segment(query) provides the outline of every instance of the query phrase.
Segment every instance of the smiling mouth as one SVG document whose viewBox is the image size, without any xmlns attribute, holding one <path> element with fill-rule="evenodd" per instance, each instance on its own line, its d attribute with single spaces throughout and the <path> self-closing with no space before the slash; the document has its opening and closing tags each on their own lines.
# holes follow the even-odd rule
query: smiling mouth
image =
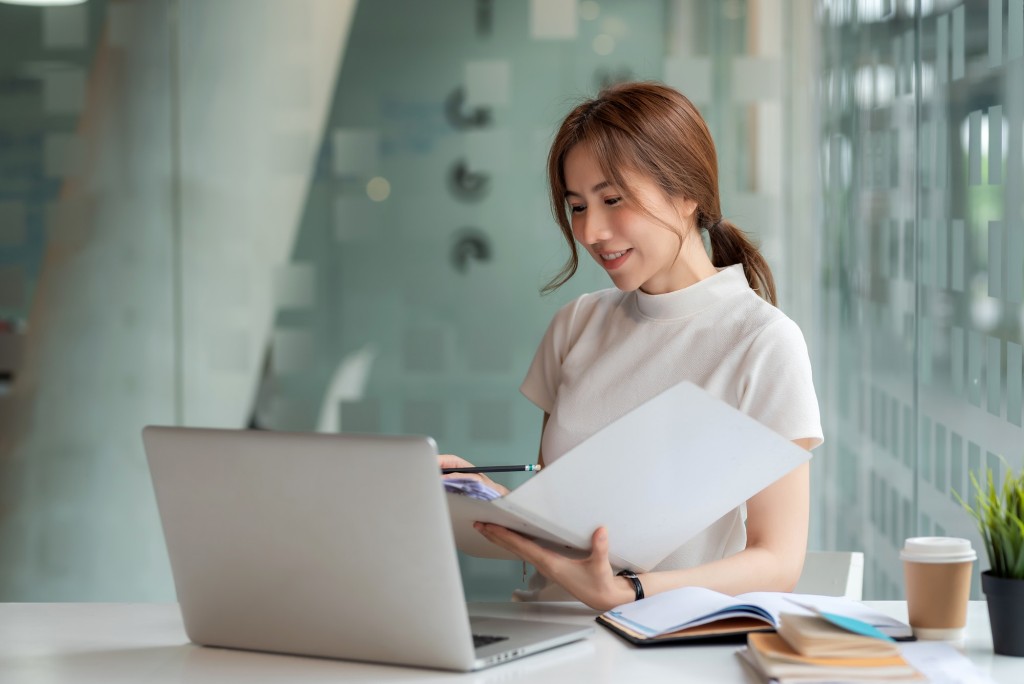
<svg viewBox="0 0 1024 684">
<path fill-rule="evenodd" d="M 619 268 L 629 257 L 634 249 L 628 248 L 625 250 L 614 252 L 603 252 L 596 254 L 599 258 L 599 263 L 608 271 L 613 271 Z"/>
</svg>

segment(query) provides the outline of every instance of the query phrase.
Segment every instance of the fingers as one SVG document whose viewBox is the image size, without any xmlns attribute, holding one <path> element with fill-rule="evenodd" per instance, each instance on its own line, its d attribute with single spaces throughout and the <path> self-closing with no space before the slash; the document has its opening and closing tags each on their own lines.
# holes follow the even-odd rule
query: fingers
<svg viewBox="0 0 1024 684">
<path fill-rule="evenodd" d="M 534 566 L 543 573 L 553 555 L 560 558 L 557 554 L 540 546 L 527 538 L 513 531 L 498 525 L 476 522 L 474 526 L 483 536 L 493 543 L 513 553 Z"/>
<path fill-rule="evenodd" d="M 490 485 L 491 481 L 482 474 L 472 473 L 448 473 L 442 475 L 443 478 L 466 479 L 474 479 L 484 483 Z M 441 466 L 444 467 L 452 467 L 450 466 Z"/>
<path fill-rule="evenodd" d="M 452 454 L 443 454 L 438 456 L 439 469 L 451 468 L 473 467 L 473 464 L 462 458 Z M 486 483 L 490 482 L 486 478 L 478 474 L 466 473 L 452 473 L 441 475 L 445 478 L 476 479 Z"/>
<path fill-rule="evenodd" d="M 608 564 L 609 546 L 607 529 L 602 526 L 593 532 L 592 539 L 590 561 L 595 563 Z"/>
<path fill-rule="evenodd" d="M 609 536 L 606 527 L 600 527 L 592 533 L 590 554 L 584 558 L 575 559 L 541 546 L 520 534 L 498 525 L 476 522 L 473 526 L 489 541 L 513 553 L 534 566 L 541 575 L 558 584 L 579 600 L 596 609 L 606 610 L 609 605 L 608 595 L 612 588 L 613 572 L 608 560 Z"/>
<path fill-rule="evenodd" d="M 443 454 L 438 456 L 439 467 L 442 468 L 472 467 L 473 464 L 462 458 L 452 454 Z"/>
</svg>

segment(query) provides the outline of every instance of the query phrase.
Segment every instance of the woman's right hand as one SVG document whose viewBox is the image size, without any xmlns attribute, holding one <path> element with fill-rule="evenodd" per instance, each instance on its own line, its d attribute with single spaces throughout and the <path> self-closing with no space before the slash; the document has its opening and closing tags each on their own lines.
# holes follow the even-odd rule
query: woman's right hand
<svg viewBox="0 0 1024 684">
<path fill-rule="evenodd" d="M 485 475 L 477 473 L 454 473 L 441 476 L 448 478 L 476 479 L 499 492 L 503 496 L 509 493 L 509 489 L 501 484 L 495 482 Z M 439 467 L 443 469 L 448 468 L 473 467 L 475 466 L 463 458 L 450 454 L 443 454 L 438 456 L 439 463 Z"/>
</svg>

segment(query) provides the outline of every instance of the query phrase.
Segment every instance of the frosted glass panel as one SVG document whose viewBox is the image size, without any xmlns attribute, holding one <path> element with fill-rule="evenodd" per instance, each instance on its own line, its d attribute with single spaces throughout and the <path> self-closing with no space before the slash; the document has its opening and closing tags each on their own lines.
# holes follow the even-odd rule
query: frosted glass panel
<svg viewBox="0 0 1024 684">
<path fill-rule="evenodd" d="M 529 24 L 531 37 L 535 39 L 575 39 L 578 34 L 578 0 L 530 0 L 530 19 Z"/>
<path fill-rule="evenodd" d="M 88 8 L 80 5 L 49 7 L 43 9 L 42 43 L 45 48 L 53 49 L 86 48 L 88 38 Z"/>
<path fill-rule="evenodd" d="M 171 191 L 169 44 L 166 3 L 138 3 L 125 28 L 146 38 L 117 54 L 104 29 L 110 3 L 94 0 L 76 6 L 42 8 L 0 4 L 0 272 L 0 443 L 0 601 L 74 601 L 173 600 L 173 590 L 139 435 L 142 424 L 174 420 Z"/>
<path fill-rule="evenodd" d="M 968 474 L 982 475 L 986 467 L 1021 465 L 1021 336 L 1024 241 L 1016 193 L 1004 191 L 1020 167 L 1016 154 L 1024 60 L 1017 59 L 1022 6 L 1018 0 L 983 2 L 893 4 L 894 12 L 880 20 L 862 21 L 826 6 L 821 25 L 824 70 L 834 75 L 852 63 L 888 64 L 896 75 L 896 96 L 889 101 L 823 98 L 821 145 L 843 137 L 866 154 L 854 156 L 854 182 L 848 187 L 825 186 L 825 286 L 841 305 L 839 313 L 823 312 L 826 357 L 820 368 L 826 411 L 832 411 L 848 385 L 864 383 L 873 397 L 894 397 L 917 430 L 902 433 L 899 464 L 888 461 L 888 446 L 862 427 L 836 416 L 828 455 L 854 459 L 851 468 L 873 483 L 872 510 L 862 514 L 863 525 L 850 525 L 848 511 L 835 507 L 827 524 L 836 539 L 848 538 L 869 555 L 865 596 L 894 599 L 903 595 L 898 547 L 908 534 L 955 534 L 981 545 L 970 519 L 955 501 L 954 492 L 967 494 Z M 874 249 L 866 251 L 848 247 L 866 231 Z M 830 254 L 845 255 L 836 263 Z"/>
</svg>

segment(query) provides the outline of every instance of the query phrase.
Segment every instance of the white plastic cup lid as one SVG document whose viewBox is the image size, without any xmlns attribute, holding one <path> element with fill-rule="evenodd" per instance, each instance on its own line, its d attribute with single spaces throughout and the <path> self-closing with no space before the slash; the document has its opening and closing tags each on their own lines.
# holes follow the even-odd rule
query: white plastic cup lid
<svg viewBox="0 0 1024 684">
<path fill-rule="evenodd" d="M 952 563 L 972 561 L 976 560 L 977 554 L 968 539 L 948 537 L 917 537 L 906 539 L 903 548 L 900 553 L 901 560 L 922 563 Z"/>
</svg>

